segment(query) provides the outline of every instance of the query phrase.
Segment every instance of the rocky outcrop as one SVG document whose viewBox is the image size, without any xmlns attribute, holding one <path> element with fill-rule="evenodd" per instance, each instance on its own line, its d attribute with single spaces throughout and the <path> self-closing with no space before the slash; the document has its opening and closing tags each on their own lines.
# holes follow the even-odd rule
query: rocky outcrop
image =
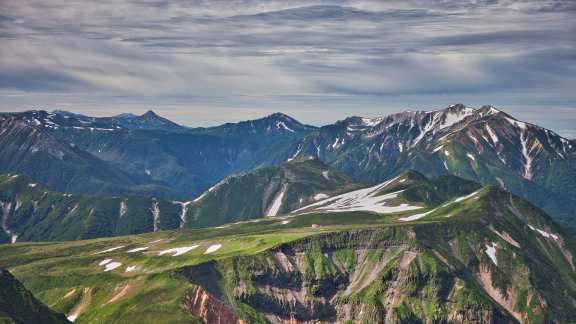
<svg viewBox="0 0 576 324">
<path fill-rule="evenodd" d="M 221 301 L 199 286 L 196 286 L 188 291 L 185 296 L 182 306 L 183 308 L 192 314 L 202 319 L 203 322 L 209 324 L 245 324 L 245 322 L 237 317 L 231 309 Z"/>
<path fill-rule="evenodd" d="M 179 269 L 178 273 L 184 276 L 196 285 L 185 297 L 184 307 L 208 323 L 230 322 L 237 323 L 242 319 L 248 322 L 297 323 L 329 323 L 358 322 L 401 323 L 413 321 L 467 323 L 471 321 L 482 323 L 505 323 L 513 321 L 512 317 L 501 311 L 499 307 L 466 286 L 456 274 L 433 254 L 419 248 L 414 242 L 412 231 L 390 228 L 379 230 L 361 230 L 324 234 L 280 245 L 256 256 L 232 258 Z M 221 300 L 231 301 L 232 305 L 228 305 Z"/>
</svg>

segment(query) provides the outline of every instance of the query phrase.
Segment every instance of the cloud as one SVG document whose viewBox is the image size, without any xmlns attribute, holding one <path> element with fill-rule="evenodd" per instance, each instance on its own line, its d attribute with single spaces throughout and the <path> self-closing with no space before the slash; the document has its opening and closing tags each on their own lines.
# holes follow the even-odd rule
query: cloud
<svg viewBox="0 0 576 324">
<path fill-rule="evenodd" d="M 280 0 L 276 1 L 254 0 L 131 0 L 117 1 L 49 0 L 29 2 L 7 0 L 2 2 L 0 41 L 0 110 L 26 109 L 30 106 L 64 106 L 72 110 L 87 110 L 98 113 L 132 110 L 151 105 L 164 106 L 168 114 L 196 122 L 198 118 L 184 116 L 191 113 L 214 123 L 220 114 L 239 116 L 284 109 L 317 123 L 352 114 L 379 114 L 412 107 L 436 107 L 455 102 L 478 104 L 489 103 L 502 107 L 509 107 L 521 116 L 536 117 L 517 107 L 533 107 L 535 100 L 547 118 L 558 118 L 549 125 L 564 129 L 558 107 L 576 107 L 575 80 L 576 6 L 574 1 L 534 0 L 437 1 L 421 0 Z"/>
</svg>

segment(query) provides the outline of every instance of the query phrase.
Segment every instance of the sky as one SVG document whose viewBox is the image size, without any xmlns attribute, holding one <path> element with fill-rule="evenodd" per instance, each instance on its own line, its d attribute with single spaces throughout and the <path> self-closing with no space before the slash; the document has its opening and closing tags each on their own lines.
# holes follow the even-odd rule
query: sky
<svg viewBox="0 0 576 324">
<path fill-rule="evenodd" d="M 518 118 L 550 128 L 567 137 L 576 139 L 576 0 L 474 0 L 136 0 L 0 0 L 0 111 L 47 110 L 60 109 L 97 116 L 113 115 L 123 112 L 142 113 L 150 109 L 179 123 L 191 126 L 203 126 L 256 118 L 280 111 L 309 124 L 322 125 L 353 115 L 381 116 L 405 110 L 433 110 L 459 102 L 474 107 L 490 104 Z"/>
</svg>

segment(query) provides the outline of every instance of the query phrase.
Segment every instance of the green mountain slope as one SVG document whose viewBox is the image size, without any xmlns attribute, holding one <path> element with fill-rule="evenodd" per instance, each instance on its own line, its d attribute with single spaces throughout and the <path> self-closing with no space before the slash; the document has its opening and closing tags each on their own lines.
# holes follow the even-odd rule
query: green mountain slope
<svg viewBox="0 0 576 324">
<path fill-rule="evenodd" d="M 282 215 L 316 201 L 343 192 L 358 188 L 359 184 L 354 183 L 351 179 L 318 161 L 307 157 L 303 157 L 298 159 L 286 162 L 277 167 L 265 167 L 249 173 L 228 177 L 209 189 L 189 204 L 187 210 L 187 226 L 192 227 L 217 225 L 261 217 Z"/>
<path fill-rule="evenodd" d="M 181 221 L 182 207 L 181 203 L 160 199 L 134 196 L 114 197 L 102 197 L 70 194 L 51 191 L 25 176 L 13 175 L 0 175 L 0 217 L 3 234 L 0 238 L 0 243 L 23 241 L 73 240 L 141 233 L 162 230 L 179 228 Z"/>
<path fill-rule="evenodd" d="M 576 193 L 576 146 L 570 141 L 547 129 L 517 120 L 511 116 L 490 106 L 475 109 L 461 105 L 453 105 L 444 109 L 429 111 L 405 112 L 379 118 L 367 118 L 353 117 L 323 127 L 292 147 L 292 152 L 306 155 L 311 154 L 328 164 L 360 181 L 376 183 L 400 174 L 410 169 L 418 171 L 430 177 L 451 174 L 485 184 L 499 184 L 508 190 L 527 199 L 565 224 L 575 227 Z"/>
<path fill-rule="evenodd" d="M 379 192 L 370 192 L 371 201 L 360 197 L 349 202 L 354 205 L 387 207 L 408 204 L 421 208 L 387 213 L 362 210 L 335 212 L 318 210 L 227 225 L 219 228 L 187 229 L 113 238 L 61 243 L 22 243 L 0 246 L 0 267 L 9 268 L 40 300 L 59 312 L 77 316 L 77 323 L 117 321 L 172 322 L 280 323 L 287 321 L 361 322 L 546 323 L 552 322 L 565 323 L 576 317 L 576 273 L 573 257 L 576 252 L 576 241 L 543 212 L 526 201 L 495 186 L 479 187 L 451 177 L 429 180 L 416 173 L 407 173 L 382 185 Z M 460 190 L 445 191 L 444 182 L 459 183 Z M 396 200 L 376 198 L 397 192 Z"/>
<path fill-rule="evenodd" d="M 44 323 L 48 324 L 55 323 L 69 323 L 64 315 L 52 311 L 45 305 L 40 302 L 8 271 L 0 268 L 0 323 Z"/>
<path fill-rule="evenodd" d="M 192 201 L 180 202 L 150 197 L 130 196 L 108 197 L 69 194 L 51 191 L 26 176 L 10 175 L 0 175 L 0 219 L 2 227 L 0 242 L 74 240 L 142 233 L 186 227 L 198 227 L 215 226 L 250 219 L 281 215 L 329 196 L 355 189 L 360 186 L 347 177 L 316 160 L 303 158 L 284 163 L 277 167 L 267 167 L 241 175 L 227 178 Z"/>
</svg>

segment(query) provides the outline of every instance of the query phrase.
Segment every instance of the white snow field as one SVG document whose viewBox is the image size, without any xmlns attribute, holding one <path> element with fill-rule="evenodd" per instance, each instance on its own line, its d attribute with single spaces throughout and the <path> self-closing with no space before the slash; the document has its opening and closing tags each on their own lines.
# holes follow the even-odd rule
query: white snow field
<svg viewBox="0 0 576 324">
<path fill-rule="evenodd" d="M 107 272 L 115 269 L 121 266 L 123 264 L 119 262 L 109 262 L 111 263 L 107 263 L 105 266 L 104 272 Z"/>
<path fill-rule="evenodd" d="M 293 212 L 296 213 L 303 212 L 307 213 L 324 211 L 331 212 L 339 212 L 362 211 L 372 212 L 382 214 L 394 213 L 407 211 L 424 208 L 420 206 L 412 206 L 405 203 L 395 206 L 387 205 L 387 202 L 397 197 L 403 190 L 381 195 L 377 193 L 398 178 L 393 179 L 372 187 L 357 190 L 343 194 L 308 205 Z"/>
<path fill-rule="evenodd" d="M 490 258 L 495 265 L 497 265 L 496 249 L 497 245 L 495 242 L 491 242 L 491 245 L 487 244 L 484 246 L 486 246 L 486 250 L 485 252 Z"/>
<path fill-rule="evenodd" d="M 222 244 L 214 244 L 207 248 L 204 254 L 209 254 L 214 252 L 218 250 L 222 247 Z"/>
<path fill-rule="evenodd" d="M 166 254 L 172 254 L 172 256 L 178 256 L 186 253 L 198 247 L 200 245 L 191 245 L 193 246 L 181 247 L 177 248 L 173 248 L 161 251 L 157 254 L 160 256 Z"/>
<path fill-rule="evenodd" d="M 124 245 L 120 246 L 119 246 L 107 249 L 107 250 L 100 251 L 95 253 L 95 254 L 99 254 L 111 252 L 116 250 L 121 249 L 125 247 Z"/>
<path fill-rule="evenodd" d="M 284 195 L 287 189 L 287 185 L 283 185 L 283 186 L 280 193 L 275 197 L 273 202 L 270 208 L 269 208 L 266 216 L 276 216 L 278 213 L 280 209 Z"/>
<path fill-rule="evenodd" d="M 147 250 L 148 249 L 150 248 L 148 247 L 142 247 L 138 248 L 135 248 L 128 251 L 126 252 L 129 253 L 133 253 Z"/>
</svg>

